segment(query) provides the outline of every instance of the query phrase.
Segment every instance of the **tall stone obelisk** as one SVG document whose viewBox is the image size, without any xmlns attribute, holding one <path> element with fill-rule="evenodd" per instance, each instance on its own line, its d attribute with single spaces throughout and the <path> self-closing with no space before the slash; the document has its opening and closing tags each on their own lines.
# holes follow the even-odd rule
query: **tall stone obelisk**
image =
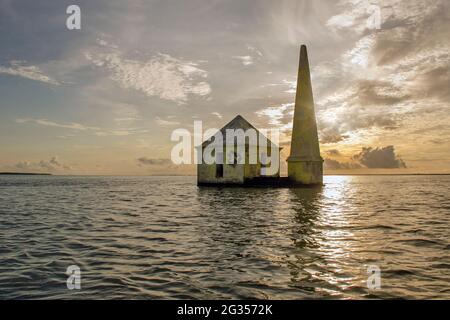
<svg viewBox="0 0 450 320">
<path fill-rule="evenodd" d="M 288 164 L 288 175 L 290 180 L 295 184 L 310 185 L 319 185 L 323 183 L 323 159 L 321 158 L 320 151 L 317 128 L 312 88 L 310 74 L 309 64 L 306 45 L 301 46 L 296 95 L 290 156 L 287 160 Z"/>
</svg>

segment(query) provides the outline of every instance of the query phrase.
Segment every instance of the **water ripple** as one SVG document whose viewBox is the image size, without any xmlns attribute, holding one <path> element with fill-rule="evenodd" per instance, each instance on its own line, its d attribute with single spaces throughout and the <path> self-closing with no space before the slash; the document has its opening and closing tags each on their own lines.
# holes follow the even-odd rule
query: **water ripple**
<svg viewBox="0 0 450 320">
<path fill-rule="evenodd" d="M 192 177 L 44 177 L 0 176 L 0 299 L 81 299 L 85 298 L 116 299 L 212 299 L 225 298 L 292 299 L 315 298 L 450 298 L 450 261 L 448 233 L 450 225 L 450 177 L 438 176 L 326 177 L 326 185 L 321 189 L 273 189 L 197 188 Z M 66 267 L 76 264 L 82 270 L 82 290 L 69 291 L 66 287 Z M 372 292 L 366 286 L 368 265 L 377 265 L 381 269 L 382 289 Z"/>
</svg>

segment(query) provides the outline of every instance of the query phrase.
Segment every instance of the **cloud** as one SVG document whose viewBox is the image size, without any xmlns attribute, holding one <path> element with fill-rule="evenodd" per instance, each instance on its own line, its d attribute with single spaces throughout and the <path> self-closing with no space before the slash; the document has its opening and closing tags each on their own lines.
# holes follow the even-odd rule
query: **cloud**
<svg viewBox="0 0 450 320">
<path fill-rule="evenodd" d="M 133 132 L 128 130 L 112 130 L 110 131 L 99 131 L 95 133 L 95 135 L 100 137 L 113 136 L 128 136 L 132 134 L 133 134 Z"/>
<path fill-rule="evenodd" d="M 155 120 L 158 125 L 163 126 L 175 126 L 180 124 L 180 122 L 174 121 L 165 120 L 160 118 L 161 117 L 156 117 Z"/>
<path fill-rule="evenodd" d="M 356 169 L 361 168 L 361 165 L 357 164 L 359 163 L 345 162 L 340 162 L 336 160 L 327 158 L 324 161 L 324 168 L 328 170 L 339 170 L 343 169 L 347 170 L 352 169 Z"/>
<path fill-rule="evenodd" d="M 330 156 L 340 156 L 341 154 L 339 150 L 335 149 L 332 149 L 325 151 L 326 154 Z"/>
<path fill-rule="evenodd" d="M 281 127 L 285 127 L 285 129 L 288 129 L 287 126 L 292 123 L 292 120 L 294 112 L 294 103 L 287 103 L 276 106 L 267 107 L 256 112 L 259 117 L 266 117 L 270 125 Z"/>
<path fill-rule="evenodd" d="M 359 133 L 360 137 L 369 130 L 375 129 L 390 130 L 398 129 L 405 113 L 409 110 L 403 110 L 401 105 L 410 99 L 409 95 L 399 90 L 391 83 L 375 80 L 361 79 L 355 81 L 348 87 L 319 101 L 316 105 L 319 134 L 321 142 L 325 144 L 332 144 L 347 140 L 351 137 L 355 137 Z"/>
<path fill-rule="evenodd" d="M 386 0 L 382 4 L 382 15 L 383 21 L 381 30 L 362 37 L 360 42 L 370 39 L 370 43 L 366 41 L 368 45 L 363 56 L 367 58 L 373 66 L 377 67 L 379 75 L 385 73 L 384 79 L 388 79 L 395 84 L 399 84 L 411 90 L 411 94 L 416 98 L 421 95 L 423 89 L 429 87 L 432 94 L 436 85 L 438 93 L 443 93 L 448 98 L 448 90 L 442 90 L 443 86 L 448 83 L 448 70 L 450 62 L 449 52 L 450 44 L 446 30 L 450 19 L 450 9 L 449 2 L 445 0 L 403 1 Z M 341 1 L 341 5 L 351 12 L 363 12 L 367 7 L 367 1 Z M 355 28 L 348 28 L 345 32 L 352 32 Z"/>
<path fill-rule="evenodd" d="M 417 77 L 417 89 L 421 89 L 424 96 L 425 97 L 437 98 L 445 103 L 450 103 L 450 91 L 449 87 L 450 79 L 450 64 L 443 66 L 439 66 L 433 69 L 425 71 Z"/>
<path fill-rule="evenodd" d="M 420 123 L 424 116 L 438 112 L 447 106 L 450 101 L 450 90 L 448 84 L 450 80 L 450 43 L 447 32 L 450 15 L 450 2 L 443 0 L 430 1 L 393 0 L 377 1 L 355 0 L 341 0 L 337 5 L 341 10 L 329 19 L 327 25 L 335 35 L 348 38 L 347 46 L 353 42 L 353 46 L 345 51 L 340 57 L 312 69 L 316 89 L 318 124 L 322 143 L 336 143 L 351 139 L 358 144 L 372 133 L 382 136 L 387 131 L 403 132 L 411 122 Z M 381 30 L 368 29 L 369 9 L 373 4 L 381 9 Z"/>
<path fill-rule="evenodd" d="M 374 27 L 371 18 L 374 18 L 376 13 L 381 12 L 381 3 L 377 0 L 340 0 L 337 5 L 342 9 L 342 11 L 328 19 L 326 25 L 331 29 L 344 32 L 350 30 L 351 32 L 362 33 Z"/>
<path fill-rule="evenodd" d="M 389 82 L 385 81 L 363 79 L 356 82 L 356 91 L 354 97 L 358 100 L 358 104 L 362 106 L 381 105 L 394 105 L 407 100 L 410 98 L 410 94 L 402 93 L 402 89 Z"/>
<path fill-rule="evenodd" d="M 137 159 L 138 165 L 141 166 L 145 165 L 146 166 L 160 166 L 171 165 L 172 163 L 173 162 L 169 159 L 153 159 L 145 157 L 142 157 Z"/>
<path fill-rule="evenodd" d="M 220 119 L 224 118 L 223 117 L 219 112 L 212 112 L 211 114 L 215 116 Z"/>
<path fill-rule="evenodd" d="M 80 131 L 87 131 L 94 132 L 95 135 L 100 137 L 111 136 L 126 136 L 134 134 L 145 133 L 149 131 L 143 128 L 137 127 L 138 128 L 131 127 L 115 129 L 108 129 L 84 125 L 79 123 L 72 122 L 66 123 L 56 122 L 41 118 L 36 119 L 34 118 L 20 118 L 15 120 L 18 123 L 33 123 L 45 126 L 53 127 L 62 128 Z"/>
<path fill-rule="evenodd" d="M 259 57 L 263 57 L 263 56 L 262 52 L 253 46 L 248 44 L 247 45 L 247 49 L 251 52 L 255 54 Z"/>
<path fill-rule="evenodd" d="M 68 170 L 72 170 L 71 166 L 65 164 L 58 160 L 59 159 L 55 156 L 48 160 L 42 160 L 38 162 L 33 162 L 25 161 L 19 162 L 13 166 L 14 168 L 20 170 L 25 171 L 29 171 L 44 172 L 42 171 L 50 172 L 54 172 Z"/>
<path fill-rule="evenodd" d="M 254 58 L 248 55 L 244 55 L 246 56 L 233 56 L 233 58 L 239 60 L 244 66 L 248 66 L 253 64 L 254 62 Z"/>
<path fill-rule="evenodd" d="M 340 127 L 338 126 L 332 126 L 326 127 L 326 126 L 321 130 L 319 130 L 319 138 L 321 143 L 324 144 L 333 144 L 338 143 L 345 140 L 345 139 L 349 138 L 349 135 L 344 134 L 340 132 Z"/>
<path fill-rule="evenodd" d="M 72 122 L 68 123 L 60 123 L 52 121 L 42 118 L 20 118 L 15 120 L 18 123 L 33 123 L 45 126 L 64 128 L 75 130 L 79 130 L 83 131 L 88 130 L 99 130 L 99 128 L 86 126 L 82 124 Z"/>
<path fill-rule="evenodd" d="M 111 71 L 111 79 L 115 81 L 122 87 L 126 89 L 133 89 L 141 92 L 150 97 L 158 97 L 164 100 L 174 101 L 178 104 L 183 104 L 187 102 L 189 94 L 202 97 L 211 94 L 211 87 L 205 80 L 209 74 L 206 71 L 200 68 L 196 62 L 183 60 L 172 57 L 167 54 L 158 54 L 146 60 L 142 61 L 125 58 L 123 54 L 116 48 L 109 46 L 102 48 L 107 52 L 87 52 L 84 56 L 96 66 Z"/>
<path fill-rule="evenodd" d="M 430 132 L 449 131 L 450 129 L 450 127 L 447 125 L 433 125 L 435 126 L 427 127 L 415 130 L 412 132 L 410 133 L 415 134 L 422 134 Z"/>
<path fill-rule="evenodd" d="M 248 55 L 238 55 L 232 56 L 233 59 L 238 60 L 245 66 L 249 66 L 255 64 L 256 61 L 260 61 L 263 56 L 262 52 L 255 47 L 247 44 L 246 47 L 248 51 L 249 51 L 251 55 L 247 54 Z"/>
<path fill-rule="evenodd" d="M 140 120 L 142 120 L 142 118 L 140 117 L 126 117 L 122 118 L 115 118 L 114 121 L 120 123 L 126 122 L 128 123 Z"/>
<path fill-rule="evenodd" d="M 195 165 L 175 165 L 170 159 L 158 158 L 149 158 L 144 156 L 136 159 L 137 165 L 139 167 L 145 172 L 153 174 L 160 174 L 165 175 L 169 174 L 184 175 L 191 175 L 195 173 Z"/>
<path fill-rule="evenodd" d="M 137 121 L 142 120 L 142 116 L 141 116 L 137 106 L 129 104 L 123 103 L 116 103 L 111 105 L 107 105 L 107 108 L 111 108 L 113 109 L 112 113 L 115 115 L 114 121 L 120 125 L 125 125 L 133 123 Z"/>
<path fill-rule="evenodd" d="M 60 85 L 61 83 L 47 75 L 37 66 L 33 65 L 25 65 L 26 61 L 20 61 L 14 60 L 9 62 L 9 66 L 0 66 L 0 73 L 21 77 L 32 80 L 46 83 L 52 85 Z"/>
<path fill-rule="evenodd" d="M 348 14 L 341 14 L 333 16 L 328 20 L 326 25 L 329 27 L 333 27 L 338 29 L 342 29 L 347 28 L 353 26 L 355 22 L 354 23 L 355 18 L 352 16 Z"/>
<path fill-rule="evenodd" d="M 378 33 L 377 40 L 373 53 L 376 58 L 378 65 L 390 64 L 400 60 L 409 59 L 411 54 L 416 54 L 425 49 L 427 50 L 426 55 L 437 45 L 441 44 L 448 45 L 448 40 L 447 33 L 443 30 L 448 26 L 449 10 L 449 3 L 445 0 L 426 0 L 420 1 L 400 0 L 402 1 L 389 0 L 383 8 L 383 19 L 382 32 Z"/>
<path fill-rule="evenodd" d="M 378 168 L 406 168 L 405 162 L 396 155 L 394 145 L 381 148 L 363 147 L 362 151 L 352 156 L 348 162 L 342 162 L 335 159 L 325 158 L 324 163 L 324 168 L 331 170 L 347 170 L 365 168 L 373 169 Z M 325 152 L 327 155 L 332 157 L 337 156 L 341 156 L 341 153 L 337 149 L 332 149 Z"/>
<path fill-rule="evenodd" d="M 395 151 L 394 146 L 389 146 L 382 148 L 375 148 L 369 147 L 361 149 L 363 150 L 358 154 L 354 155 L 352 159 L 360 162 L 360 163 L 368 168 L 406 168 L 405 162 L 396 155 Z"/>
<path fill-rule="evenodd" d="M 316 108 L 318 126 L 320 141 L 324 144 L 335 144 L 349 139 L 352 135 L 358 131 L 367 130 L 378 128 L 386 130 L 392 130 L 398 128 L 398 124 L 401 119 L 401 115 L 397 114 L 395 109 L 389 109 L 377 108 L 378 106 L 385 107 L 390 106 L 390 103 L 396 103 L 408 98 L 404 95 L 398 92 L 386 83 L 379 81 L 360 80 L 354 83 L 348 88 L 344 90 L 340 93 L 331 95 L 317 103 Z M 267 119 L 268 124 L 275 126 L 285 132 L 291 131 L 292 126 L 292 122 L 294 111 L 294 103 L 285 103 L 275 106 L 267 107 L 256 112 L 257 116 Z"/>
</svg>

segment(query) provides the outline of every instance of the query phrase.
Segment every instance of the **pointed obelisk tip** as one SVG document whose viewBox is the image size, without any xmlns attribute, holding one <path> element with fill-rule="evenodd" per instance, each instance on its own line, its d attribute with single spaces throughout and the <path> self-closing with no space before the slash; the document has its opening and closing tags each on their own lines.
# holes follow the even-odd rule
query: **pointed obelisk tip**
<svg viewBox="0 0 450 320">
<path fill-rule="evenodd" d="M 301 54 L 303 55 L 307 54 L 307 46 L 305 45 L 301 45 Z"/>
<path fill-rule="evenodd" d="M 306 45 L 301 45 L 300 58 L 300 63 L 299 68 L 304 68 L 309 64 L 308 59 L 307 49 Z"/>
</svg>

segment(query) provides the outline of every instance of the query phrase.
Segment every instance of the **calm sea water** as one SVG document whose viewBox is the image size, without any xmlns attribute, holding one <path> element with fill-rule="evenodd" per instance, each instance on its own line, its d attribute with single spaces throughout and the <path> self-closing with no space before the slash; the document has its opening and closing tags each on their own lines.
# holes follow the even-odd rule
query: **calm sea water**
<svg viewBox="0 0 450 320">
<path fill-rule="evenodd" d="M 71 299 L 89 298 L 108 299 L 192 298 L 197 299 L 237 298 L 290 299 L 317 298 L 450 298 L 450 176 L 394 176 L 326 177 L 323 189 L 255 189 L 197 188 L 194 177 L 91 177 L 1 176 L 0 181 L 0 299 L 58 298 Z M 66 286 L 66 267 L 77 264 L 81 270 L 81 290 L 68 290 Z M 367 286 L 367 266 L 378 266 L 381 271 L 381 290 L 369 290 Z"/>
</svg>

